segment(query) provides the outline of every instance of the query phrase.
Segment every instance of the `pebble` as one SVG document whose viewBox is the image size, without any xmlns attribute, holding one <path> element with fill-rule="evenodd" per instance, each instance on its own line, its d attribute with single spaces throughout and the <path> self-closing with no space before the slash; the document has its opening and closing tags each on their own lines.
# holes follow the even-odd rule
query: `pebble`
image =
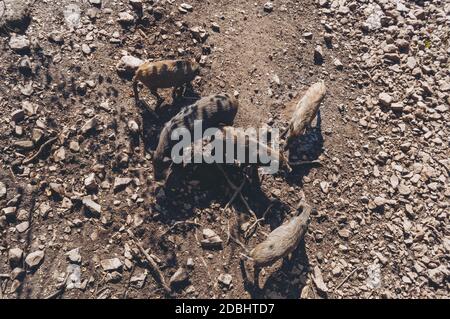
<svg viewBox="0 0 450 319">
<path fill-rule="evenodd" d="M 189 275 L 186 269 L 182 267 L 181 267 L 177 269 L 177 270 L 171 277 L 169 281 L 169 283 L 171 287 L 184 283 L 189 280 Z"/>
<path fill-rule="evenodd" d="M 84 197 L 82 201 L 83 205 L 91 212 L 98 216 L 102 211 L 101 205 L 100 205 L 92 200 L 92 199 L 88 197 Z"/>
<path fill-rule="evenodd" d="M 120 259 L 118 258 L 110 258 L 112 259 L 107 259 L 101 260 L 100 264 L 104 270 L 109 272 L 116 271 L 121 271 L 123 266 L 123 265 Z"/>
<path fill-rule="evenodd" d="M 114 181 L 114 183 L 113 188 L 114 192 L 118 192 L 118 191 L 122 190 L 131 183 L 132 179 L 130 178 L 126 178 L 116 177 Z"/>
<path fill-rule="evenodd" d="M 43 260 L 45 255 L 44 251 L 40 250 L 38 250 L 36 251 L 31 253 L 27 255 L 27 256 L 25 259 L 25 264 L 26 264 L 28 269 L 34 270 L 38 267 L 39 267 Z"/>
<path fill-rule="evenodd" d="M 11 113 L 11 120 L 16 123 L 22 121 L 25 117 L 25 113 L 23 109 L 19 109 L 14 111 Z"/>
<path fill-rule="evenodd" d="M 89 55 L 91 53 L 91 49 L 89 45 L 84 43 L 81 48 L 83 53 L 87 55 Z"/>
<path fill-rule="evenodd" d="M 10 48 L 13 50 L 18 52 L 22 52 L 29 51 L 30 47 L 30 42 L 27 37 L 28 36 L 22 35 L 17 35 L 13 34 L 10 39 L 9 44 Z"/>
<path fill-rule="evenodd" d="M 9 250 L 8 255 L 8 259 L 9 263 L 12 267 L 19 266 L 20 266 L 23 258 L 24 253 L 22 249 L 18 248 L 13 248 Z"/>
<path fill-rule="evenodd" d="M 228 274 L 220 274 L 217 279 L 220 284 L 221 284 L 225 287 L 229 288 L 231 286 L 232 280 L 232 275 Z"/>
<path fill-rule="evenodd" d="M 378 98 L 379 102 L 380 105 L 386 107 L 390 107 L 393 100 L 391 96 L 387 93 L 384 92 L 380 93 Z"/>
<path fill-rule="evenodd" d="M 20 233 L 23 233 L 29 229 L 29 222 L 27 221 L 23 221 L 25 222 L 20 223 L 16 226 L 16 230 Z"/>
<path fill-rule="evenodd" d="M 7 189 L 6 185 L 2 182 L 0 180 L 0 200 L 4 199 L 5 198 L 6 198 L 7 193 Z"/>
<path fill-rule="evenodd" d="M 316 65 L 320 65 L 323 64 L 324 60 L 323 51 L 322 46 L 319 45 L 315 47 L 314 54 L 314 62 Z"/>
<path fill-rule="evenodd" d="M 118 16 L 118 22 L 124 24 L 130 24 L 134 23 L 134 16 L 129 12 L 120 12 Z"/>
<path fill-rule="evenodd" d="M 66 253 L 67 259 L 72 263 L 76 264 L 80 264 L 82 259 L 80 258 L 82 258 L 80 254 L 80 248 L 75 248 Z"/>
<path fill-rule="evenodd" d="M 133 74 L 136 70 L 144 61 L 136 57 L 130 56 L 131 55 L 126 55 L 121 58 L 120 62 L 116 65 L 116 68 L 119 73 Z"/>
<path fill-rule="evenodd" d="M 204 238 L 201 242 L 201 246 L 206 249 L 221 249 L 222 247 L 223 242 L 221 238 L 212 230 L 208 228 L 203 229 L 203 234 Z"/>
<path fill-rule="evenodd" d="M 272 2 L 266 2 L 263 7 L 265 12 L 268 12 L 269 13 L 273 11 L 274 7 Z"/>
<path fill-rule="evenodd" d="M 96 192 L 98 189 L 98 185 L 95 178 L 95 173 L 90 173 L 84 180 L 84 186 L 87 192 Z"/>
</svg>

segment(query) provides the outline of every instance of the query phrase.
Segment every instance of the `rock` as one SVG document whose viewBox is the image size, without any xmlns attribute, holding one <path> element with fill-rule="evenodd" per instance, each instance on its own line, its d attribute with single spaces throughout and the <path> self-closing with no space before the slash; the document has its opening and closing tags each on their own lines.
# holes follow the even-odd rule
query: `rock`
<svg viewBox="0 0 450 319">
<path fill-rule="evenodd" d="M 20 150 L 28 151 L 34 149 L 34 145 L 33 141 L 29 140 L 24 140 L 26 141 L 15 141 L 14 144 L 15 147 Z"/>
<path fill-rule="evenodd" d="M 194 268 L 195 264 L 193 258 L 190 257 L 187 259 L 186 266 L 191 269 Z"/>
<path fill-rule="evenodd" d="M 342 269 L 339 265 L 335 267 L 332 270 L 332 272 L 333 276 L 338 277 L 342 274 Z"/>
<path fill-rule="evenodd" d="M 84 180 L 84 184 L 86 191 L 91 192 L 95 192 L 98 190 L 98 186 L 95 179 L 95 173 L 90 173 Z"/>
<path fill-rule="evenodd" d="M 316 65 L 320 65 L 323 64 L 324 59 L 323 56 L 323 51 L 322 46 L 319 45 L 315 47 L 314 54 L 314 62 Z"/>
<path fill-rule="evenodd" d="M 127 55 L 122 57 L 120 61 L 116 66 L 116 68 L 119 73 L 126 74 L 133 74 L 136 70 L 144 61 L 136 57 L 130 56 L 131 55 Z"/>
<path fill-rule="evenodd" d="M 33 270 L 37 269 L 39 267 L 43 260 L 45 255 L 44 252 L 45 251 L 39 250 L 36 251 L 31 253 L 27 255 L 26 259 L 25 257 L 25 262 L 27 266 L 28 269 Z"/>
<path fill-rule="evenodd" d="M 183 13 L 192 12 L 193 10 L 193 9 L 192 5 L 186 3 L 182 3 L 179 7 L 180 8 L 178 8 L 181 13 Z"/>
<path fill-rule="evenodd" d="M 413 57 L 408 57 L 407 59 L 406 66 L 411 70 L 412 70 L 416 67 L 417 63 L 415 58 Z"/>
<path fill-rule="evenodd" d="M 187 282 L 189 278 L 189 275 L 186 269 L 182 267 L 180 267 L 171 277 L 169 281 L 170 286 L 173 287 Z"/>
<path fill-rule="evenodd" d="M 44 132 L 41 129 L 33 128 L 32 133 L 32 140 L 34 144 L 39 144 L 42 140 L 44 136 Z"/>
<path fill-rule="evenodd" d="M 305 32 L 304 34 L 303 32 L 303 37 L 306 39 L 311 40 L 313 37 L 313 33 L 311 32 Z"/>
<path fill-rule="evenodd" d="M 338 231 L 339 236 L 344 239 L 346 239 L 346 240 L 350 238 L 350 231 L 347 229 L 342 229 Z"/>
<path fill-rule="evenodd" d="M 314 275 L 312 276 L 313 282 L 314 282 L 316 286 L 321 292 L 326 293 L 328 292 L 328 288 L 324 282 L 323 279 L 321 271 L 319 267 L 320 266 L 315 266 L 314 269 Z"/>
<path fill-rule="evenodd" d="M 325 181 L 321 181 L 320 183 L 320 187 L 323 193 L 327 194 L 329 190 L 329 183 Z"/>
<path fill-rule="evenodd" d="M 117 271 L 111 271 L 113 272 L 109 272 L 106 276 L 106 282 L 117 283 L 121 281 L 123 277 L 121 273 Z"/>
<path fill-rule="evenodd" d="M 203 42 L 207 39 L 208 35 L 208 34 L 205 29 L 199 26 L 195 26 L 189 29 L 193 37 L 197 40 Z"/>
<path fill-rule="evenodd" d="M 443 265 L 433 269 L 429 269 L 427 272 L 428 279 L 429 279 L 431 283 L 435 285 L 440 286 L 442 285 L 446 276 L 448 276 L 448 273 L 445 266 Z"/>
<path fill-rule="evenodd" d="M 121 12 L 118 14 L 118 18 L 117 21 L 122 24 L 126 25 L 133 24 L 134 22 L 134 16 L 129 12 Z"/>
<path fill-rule="evenodd" d="M 30 14 L 30 0 L 2 0 L 0 10 L 0 29 L 7 29 L 15 31 L 25 31 L 27 28 L 31 19 Z"/>
<path fill-rule="evenodd" d="M 16 212 L 17 208 L 15 207 L 7 207 L 3 209 L 2 208 L 2 212 L 4 216 L 8 219 L 14 219 L 16 215 Z"/>
<path fill-rule="evenodd" d="M 402 102 L 395 102 L 397 103 L 392 103 L 390 107 L 393 111 L 398 112 L 402 112 L 404 108 L 404 106 Z"/>
<path fill-rule="evenodd" d="M 96 117 L 93 118 L 85 122 L 86 123 L 82 126 L 81 131 L 82 134 L 86 134 L 92 131 L 94 131 L 94 128 L 95 130 L 98 124 L 98 121 Z"/>
<path fill-rule="evenodd" d="M 28 56 L 24 56 L 20 61 L 19 64 L 19 71 L 26 76 L 30 76 L 32 73 L 32 65 L 30 60 Z M 25 102 L 24 100 L 22 103 Z M 27 100 L 26 102 L 28 102 Z"/>
<path fill-rule="evenodd" d="M 201 242 L 202 247 L 206 249 L 221 249 L 222 247 L 223 242 L 219 236 L 212 230 L 207 228 L 206 227 L 203 231 L 203 235 L 205 239 L 204 238 Z"/>
<path fill-rule="evenodd" d="M 134 10 L 136 10 L 140 12 L 141 10 L 142 12 L 143 5 L 143 1 L 141 0 L 130 0 L 130 3 Z"/>
<path fill-rule="evenodd" d="M 51 32 L 48 37 L 48 40 L 51 42 L 61 45 L 64 43 L 64 39 L 61 33 L 54 31 L 55 32 Z"/>
<path fill-rule="evenodd" d="M 61 148 L 57 149 L 53 155 L 55 162 L 63 162 L 66 158 L 66 151 L 64 147 L 59 147 Z"/>
<path fill-rule="evenodd" d="M 385 198 L 383 197 L 378 196 L 374 198 L 374 204 L 375 204 L 377 208 L 382 208 L 386 203 L 387 202 Z"/>
<path fill-rule="evenodd" d="M 100 7 L 102 3 L 102 0 L 89 0 L 89 3 L 92 5 Z"/>
<path fill-rule="evenodd" d="M 147 275 L 145 272 L 139 275 L 132 276 L 130 280 L 130 284 L 134 287 L 138 289 L 142 289 L 144 285 L 146 280 Z"/>
<path fill-rule="evenodd" d="M 24 278 L 26 273 L 25 273 L 24 269 L 20 267 L 17 267 L 12 270 L 10 275 L 10 279 L 14 280 L 18 280 L 22 281 Z"/>
<path fill-rule="evenodd" d="M 14 111 L 11 113 L 11 120 L 16 123 L 22 121 L 24 119 L 25 115 L 25 113 L 23 109 L 19 109 Z"/>
<path fill-rule="evenodd" d="M 263 7 L 264 11 L 269 13 L 272 12 L 274 7 L 272 2 L 266 2 Z"/>
<path fill-rule="evenodd" d="M 114 183 L 113 188 L 114 192 L 118 192 L 118 191 L 122 190 L 131 183 L 132 179 L 130 178 L 124 178 L 116 177 L 114 181 Z"/>
<path fill-rule="evenodd" d="M 76 4 L 74 3 L 68 4 L 70 5 L 65 6 L 63 11 L 64 15 L 64 20 L 68 27 L 72 29 L 80 27 L 81 23 L 80 24 L 81 11 L 80 7 Z"/>
<path fill-rule="evenodd" d="M 386 107 L 390 107 L 391 104 L 393 100 L 391 96 L 387 93 L 383 92 L 381 93 L 380 93 L 378 98 L 379 102 L 380 105 Z"/>
<path fill-rule="evenodd" d="M 138 134 L 139 132 L 139 126 L 136 121 L 132 120 L 129 120 L 127 124 L 128 128 L 132 134 Z"/>
<path fill-rule="evenodd" d="M 121 271 L 123 266 L 123 265 L 120 259 L 118 258 L 112 258 L 110 259 L 105 259 L 101 261 L 101 265 L 104 270 L 107 271 Z"/>
<path fill-rule="evenodd" d="M 229 288 L 231 286 L 232 280 L 232 275 L 228 274 L 220 274 L 217 279 L 219 283 L 225 287 Z"/>
<path fill-rule="evenodd" d="M 79 252 L 80 250 L 80 248 L 75 248 L 77 249 L 73 249 L 66 253 L 67 259 L 72 263 L 76 264 L 80 264 L 81 262 L 81 258 L 82 258 Z"/>
<path fill-rule="evenodd" d="M 78 142 L 76 141 L 71 141 L 69 144 L 69 149 L 73 152 L 78 152 L 80 151 L 80 147 Z"/>
<path fill-rule="evenodd" d="M 23 233 L 29 229 L 29 222 L 27 221 L 23 221 L 25 222 L 20 223 L 16 226 L 16 230 L 20 233 Z"/>
<path fill-rule="evenodd" d="M 212 31 L 213 30 L 215 32 L 220 32 L 220 25 L 214 22 L 211 24 Z"/>
<path fill-rule="evenodd" d="M 381 20 L 381 19 L 384 15 L 382 8 L 377 4 L 369 4 L 365 10 L 366 15 L 368 16 L 366 20 L 363 25 L 363 29 L 367 31 L 372 31 L 380 29 L 382 27 Z"/>
<path fill-rule="evenodd" d="M 9 44 L 9 45 L 11 49 L 17 52 L 28 52 L 30 49 L 30 42 L 26 36 L 24 35 L 17 35 L 13 34 L 10 39 Z"/>
<path fill-rule="evenodd" d="M 53 182 L 49 184 L 49 187 L 52 192 L 53 196 L 54 195 L 64 196 L 65 194 L 65 190 L 63 185 L 59 183 L 53 183 Z"/>
<path fill-rule="evenodd" d="M 13 268 L 17 266 L 21 266 L 21 264 L 23 257 L 23 250 L 19 248 L 13 248 L 9 250 L 8 255 L 8 261 L 9 263 Z"/>
<path fill-rule="evenodd" d="M 100 205 L 92 200 L 90 197 L 84 197 L 82 201 L 83 205 L 92 213 L 96 216 L 98 216 L 101 214 L 102 210 Z"/>
<path fill-rule="evenodd" d="M 6 198 L 7 193 L 7 189 L 5 184 L 4 183 L 0 181 L 0 200 L 1 200 L 5 198 Z"/>
<path fill-rule="evenodd" d="M 340 60 L 336 58 L 333 63 L 335 67 L 337 70 L 341 70 L 343 69 L 343 65 L 341 61 Z"/>
<path fill-rule="evenodd" d="M 27 116 L 32 116 L 36 114 L 38 108 L 35 104 L 28 101 L 22 101 L 22 105 L 21 103 L 22 109 Z"/>
<path fill-rule="evenodd" d="M 400 183 L 400 185 L 398 187 L 398 192 L 402 195 L 406 196 L 410 194 L 411 192 L 410 188 L 402 183 Z"/>
<path fill-rule="evenodd" d="M 84 43 L 83 43 L 81 47 L 82 51 L 84 54 L 89 55 L 91 53 L 91 49 L 89 45 Z"/>
</svg>

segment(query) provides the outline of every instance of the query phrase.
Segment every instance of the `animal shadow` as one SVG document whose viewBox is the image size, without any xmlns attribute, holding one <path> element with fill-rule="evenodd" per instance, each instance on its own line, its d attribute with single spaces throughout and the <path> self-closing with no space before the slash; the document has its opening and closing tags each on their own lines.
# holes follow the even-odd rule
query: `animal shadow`
<svg viewBox="0 0 450 319">
<path fill-rule="evenodd" d="M 309 272 L 309 260 L 306 253 L 304 240 L 302 240 L 297 248 L 291 255 L 290 259 L 284 258 L 281 266 L 269 275 L 262 288 L 260 288 L 253 284 L 247 277 L 245 270 L 243 270 L 244 265 L 241 262 L 241 270 L 243 274 L 245 284 L 244 285 L 245 288 L 250 294 L 253 299 L 299 299 L 302 290 L 306 284 L 307 276 Z M 259 277 L 260 285 L 263 280 Z"/>
<path fill-rule="evenodd" d="M 172 117 L 181 111 L 185 107 L 195 103 L 200 98 L 198 94 L 192 93 L 187 96 L 177 97 L 172 99 L 171 103 L 162 102 L 160 105 L 151 106 L 141 98 L 137 103 L 137 107 L 140 111 L 142 126 L 142 134 L 145 150 L 150 153 L 154 151 L 158 145 L 159 137 L 165 123 L 169 121 Z"/>
<path fill-rule="evenodd" d="M 289 162 L 293 163 L 301 161 L 316 161 L 323 152 L 324 139 L 323 138 L 321 126 L 321 116 L 320 109 L 316 117 L 316 126 L 307 129 L 304 135 L 302 135 L 295 140 L 288 148 L 289 156 Z M 313 163 L 312 164 L 298 165 L 292 165 L 293 171 L 286 175 L 286 181 L 291 184 L 301 184 L 302 177 L 308 175 L 309 171 L 314 167 L 318 165 Z"/>
</svg>

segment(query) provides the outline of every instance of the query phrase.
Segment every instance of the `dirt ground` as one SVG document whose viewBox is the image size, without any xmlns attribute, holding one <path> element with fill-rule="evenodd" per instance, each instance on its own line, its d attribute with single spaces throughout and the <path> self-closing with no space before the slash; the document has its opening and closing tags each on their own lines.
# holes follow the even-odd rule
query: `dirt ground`
<svg viewBox="0 0 450 319">
<path fill-rule="evenodd" d="M 27 28 L 4 27 L 0 40 L 0 151 L 0 179 L 7 193 L 0 197 L 0 298 L 168 298 L 135 242 L 139 242 L 156 261 L 167 282 L 181 266 L 188 278 L 174 285 L 171 298 L 450 298 L 449 262 L 448 113 L 449 90 L 432 88 L 433 96 L 417 102 L 435 109 L 444 106 L 422 126 L 379 107 L 379 92 L 396 90 L 390 63 L 367 69 L 365 53 L 382 54 L 382 35 L 393 33 L 385 25 L 377 35 L 361 33 L 358 21 L 364 21 L 363 9 L 372 1 L 273 0 L 273 11 L 264 8 L 266 1 L 190 1 L 191 8 L 179 10 L 182 1 L 99 1 L 31 1 Z M 324 79 L 328 92 L 320 108 L 320 123 L 297 141 L 294 159 L 320 160 L 320 165 L 307 165 L 247 182 L 241 192 L 258 218 L 267 217 L 248 240 L 243 237 L 245 227 L 255 222 L 239 197 L 225 210 L 233 193 L 220 171 L 213 166 L 196 166 L 175 172 L 164 189 L 153 180 L 152 155 L 164 122 L 192 100 L 172 101 L 170 90 L 164 91 L 165 100 L 158 119 L 135 105 L 130 78 L 118 73 L 116 66 L 124 54 L 147 60 L 195 57 L 202 64 L 200 77 L 195 80 L 191 97 L 226 92 L 239 95 L 240 106 L 234 126 L 286 128 L 288 121 L 283 111 L 313 83 Z M 289 260 L 279 261 L 261 271 L 259 289 L 246 282 L 244 268 L 253 279 L 252 263 L 243 256 L 286 220 L 303 197 L 314 209 L 306 236 Z M 447 60 L 435 66 L 436 86 L 448 79 L 448 40 L 438 46 Z M 224 241 L 221 249 L 204 249 L 201 244 L 203 229 L 211 229 Z M 64 16 L 70 5 L 80 9 L 81 22 L 72 29 Z M 441 18 L 425 3 L 403 1 L 414 12 L 424 7 L 431 20 Z M 236 167 L 224 168 L 237 186 L 245 179 L 243 170 Z M 17 33 L 30 41 L 24 50 L 12 49 L 10 40 Z M 155 101 L 146 88 L 140 88 L 141 96 L 151 108 Z M 36 160 L 23 163 L 48 141 L 52 142 Z M 129 12 L 133 21 L 118 23 L 119 12 Z M 314 58 L 318 45 L 323 52 L 324 63 L 318 65 Z M 86 196 L 101 207 L 101 213 L 87 207 Z M 115 190 L 116 178 L 129 178 L 122 187 Z M 129 128 L 130 119 L 139 125 L 138 135 Z M 424 176 L 419 182 L 409 181 L 415 173 Z M 326 40 L 329 33 L 333 35 L 332 46 Z M 440 32 L 448 29 L 448 10 L 447 19 Z M 444 9 L 444 2 L 438 1 L 435 6 Z M 426 167 L 418 173 L 417 162 Z M 95 181 L 85 182 L 92 173 Z M 237 238 L 246 249 L 229 237 Z M 411 56 L 422 56 L 411 49 Z M 134 242 L 127 230 L 136 236 Z"/>
</svg>

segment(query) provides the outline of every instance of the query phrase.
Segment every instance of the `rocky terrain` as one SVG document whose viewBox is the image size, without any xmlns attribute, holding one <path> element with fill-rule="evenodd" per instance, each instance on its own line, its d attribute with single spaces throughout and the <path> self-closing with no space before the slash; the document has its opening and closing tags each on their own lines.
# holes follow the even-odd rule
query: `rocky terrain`
<svg viewBox="0 0 450 319">
<path fill-rule="evenodd" d="M 0 298 L 421 298 L 450 298 L 450 247 L 449 210 L 450 2 L 446 0 L 276 0 L 272 1 L 214 0 L 184 2 L 176 0 L 0 0 L 0 228 Z M 189 167 L 177 173 L 163 188 L 153 180 L 152 155 L 161 127 L 177 110 L 197 97 L 225 91 L 238 96 L 241 104 L 234 126 L 287 128 L 286 107 L 304 93 L 310 84 L 324 79 L 328 93 L 322 104 L 319 124 L 297 142 L 294 159 L 319 160 L 321 165 L 307 165 L 244 183 L 242 191 L 245 201 L 239 198 L 227 205 L 234 192 L 216 166 Z M 144 108 L 137 107 L 132 94 L 131 75 L 142 60 L 196 58 L 202 69 L 185 99 L 173 101 L 169 90 L 164 93 L 165 101 L 158 117 Z M 245 268 L 252 280 L 252 263 L 243 256 L 286 220 L 303 197 L 314 209 L 307 234 L 291 258 L 262 269 L 258 290 L 245 279 Z M 245 180 L 242 169 L 226 166 L 226 173 L 237 187 Z M 248 229 L 255 221 L 245 204 L 260 218 L 264 218 L 247 239 Z M 141 96 L 151 109 L 155 102 L 147 89 L 141 88 Z M 161 286 L 158 273 L 168 284 Z"/>
</svg>

